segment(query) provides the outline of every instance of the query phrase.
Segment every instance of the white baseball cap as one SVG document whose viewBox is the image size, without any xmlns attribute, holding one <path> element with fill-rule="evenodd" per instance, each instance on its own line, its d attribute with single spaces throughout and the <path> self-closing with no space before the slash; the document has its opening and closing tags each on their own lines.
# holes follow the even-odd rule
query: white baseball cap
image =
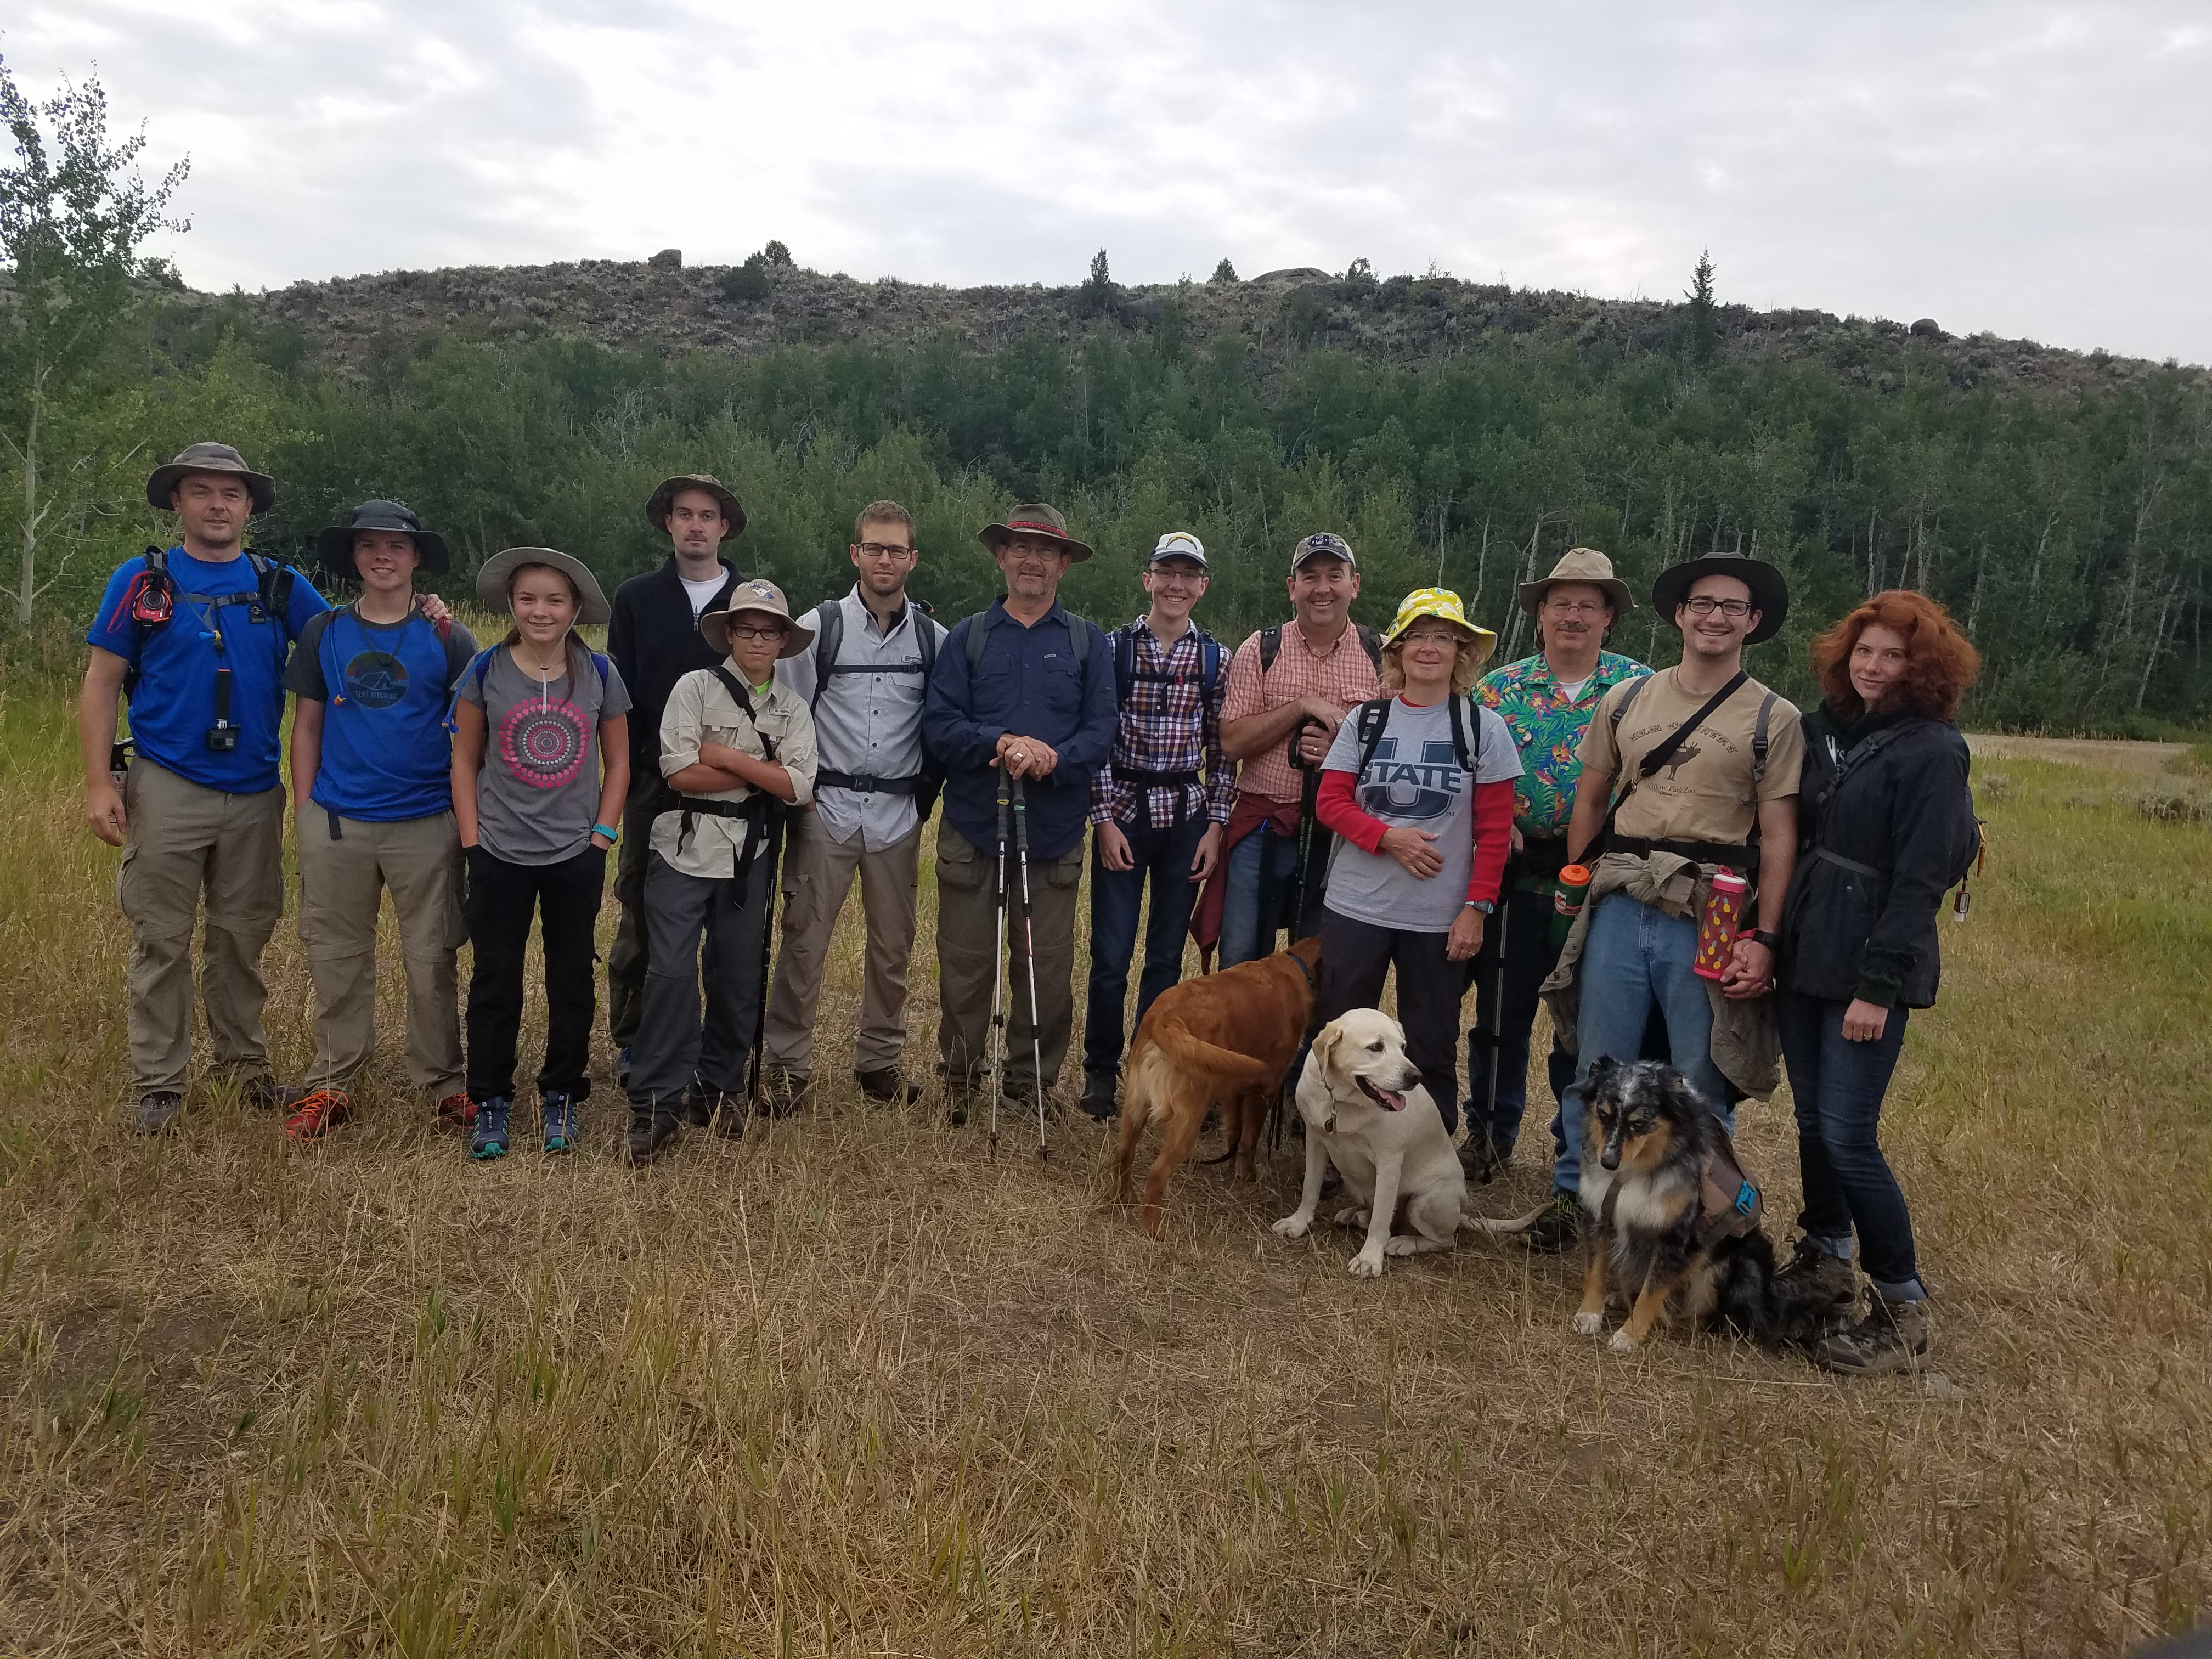
<svg viewBox="0 0 2212 1659">
<path fill-rule="evenodd" d="M 1194 533 L 1182 531 L 1172 531 L 1161 536 L 1152 552 L 1148 562 L 1156 563 L 1170 557 L 1187 558 L 1194 562 L 1203 569 L 1208 568 L 1208 561 L 1202 543 Z"/>
</svg>

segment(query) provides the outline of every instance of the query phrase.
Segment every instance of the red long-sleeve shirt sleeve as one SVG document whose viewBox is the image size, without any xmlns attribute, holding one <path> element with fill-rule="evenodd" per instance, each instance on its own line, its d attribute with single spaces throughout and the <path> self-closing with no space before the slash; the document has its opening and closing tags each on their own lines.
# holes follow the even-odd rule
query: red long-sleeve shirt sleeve
<svg viewBox="0 0 2212 1659">
<path fill-rule="evenodd" d="M 1324 771 L 1317 797 L 1316 815 L 1324 827 L 1370 854 L 1378 852 L 1389 826 L 1358 807 L 1354 793 L 1355 775 L 1348 771 Z"/>
<path fill-rule="evenodd" d="M 1510 779 L 1476 785 L 1474 803 L 1474 847 L 1468 900 L 1497 902 L 1510 849 L 1515 807 L 1513 782 Z"/>
</svg>

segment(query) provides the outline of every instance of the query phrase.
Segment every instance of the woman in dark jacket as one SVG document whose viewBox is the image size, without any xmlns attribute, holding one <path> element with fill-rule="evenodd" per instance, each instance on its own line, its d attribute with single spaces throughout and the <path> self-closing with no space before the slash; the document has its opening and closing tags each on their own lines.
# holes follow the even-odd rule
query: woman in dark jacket
<svg viewBox="0 0 2212 1659">
<path fill-rule="evenodd" d="M 1929 1341 L 1909 1211 L 1878 1141 L 1879 1113 L 1899 1053 L 1909 1010 L 1933 1005 L 1940 974 L 1936 922 L 1944 892 L 1976 844 L 1967 746 L 1953 721 L 1960 696 L 1978 672 L 1978 657 L 1942 607 L 1915 592 L 1878 593 L 1820 635 L 1812 647 L 1824 702 L 1802 720 L 1807 750 L 1800 796 L 1800 854 L 1784 907 L 1778 1016 L 1800 1136 L 1804 1237 L 1785 1274 L 1831 1292 L 1839 1311 L 1856 1306 L 1853 1235 L 1874 1295 L 1863 1319 L 1816 1346 L 1814 1361 L 1832 1370 L 1865 1374 L 1905 1367 L 1926 1352 Z"/>
</svg>

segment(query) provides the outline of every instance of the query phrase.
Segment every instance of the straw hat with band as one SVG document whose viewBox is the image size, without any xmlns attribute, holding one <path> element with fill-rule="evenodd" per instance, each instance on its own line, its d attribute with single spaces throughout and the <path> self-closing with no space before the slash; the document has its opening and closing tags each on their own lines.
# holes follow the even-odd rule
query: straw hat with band
<svg viewBox="0 0 2212 1659">
<path fill-rule="evenodd" d="M 1516 590 L 1517 602 L 1525 611 L 1534 615 L 1553 585 L 1567 581 L 1602 588 L 1617 615 L 1624 615 L 1636 608 L 1627 584 L 1615 576 L 1610 559 L 1601 552 L 1583 546 L 1568 550 L 1545 578 L 1520 584 Z"/>
<path fill-rule="evenodd" d="M 1759 621 L 1746 638 L 1746 644 L 1757 644 L 1775 635 L 1783 628 L 1790 600 L 1784 575 L 1776 566 L 1741 554 L 1716 551 L 1663 570 L 1655 581 L 1651 599 L 1656 609 L 1670 619 L 1698 580 L 1712 575 L 1727 576 L 1743 582 L 1750 590 L 1752 604 L 1759 613 Z"/>
<path fill-rule="evenodd" d="M 318 533 L 316 544 L 319 558 L 326 569 L 342 579 L 358 580 L 359 573 L 355 562 L 353 539 L 357 532 L 397 532 L 410 536 L 417 550 L 419 568 L 434 573 L 443 573 L 450 569 L 450 552 L 443 537 L 423 529 L 417 515 L 404 504 L 392 500 L 375 499 L 362 503 L 353 509 L 349 524 L 325 528 Z"/>
<path fill-rule="evenodd" d="M 533 564 L 558 570 L 575 586 L 579 604 L 574 623 L 578 625 L 603 625 L 611 619 L 611 609 L 594 574 L 581 561 L 570 555 L 550 548 L 524 546 L 504 549 L 485 562 L 476 575 L 478 600 L 489 609 L 511 612 L 510 586 L 516 570 Z"/>
<path fill-rule="evenodd" d="M 1442 620 L 1457 629 L 1478 648 L 1477 665 L 1487 660 L 1496 647 L 1498 635 L 1467 619 L 1460 596 L 1452 591 L 1432 587 L 1417 590 L 1406 597 L 1385 634 L 1383 642 L 1385 650 L 1396 644 L 1414 623 L 1425 617 Z"/>
<path fill-rule="evenodd" d="M 1070 536 L 1065 519 L 1055 508 L 1046 503 L 1026 503 L 1015 507 L 1005 521 L 990 524 L 979 532 L 979 540 L 995 555 L 1000 546 L 1019 533 L 1055 540 L 1075 562 L 1092 557 L 1092 548 Z"/>
<path fill-rule="evenodd" d="M 726 521 L 720 538 L 724 540 L 742 534 L 746 524 L 746 514 L 739 501 L 731 490 L 709 475 L 677 475 L 663 480 L 654 489 L 645 506 L 645 516 L 656 529 L 665 532 L 675 497 L 684 490 L 697 490 L 715 498 Z"/>
<path fill-rule="evenodd" d="M 732 617 L 742 612 L 752 611 L 772 615 L 787 623 L 787 632 L 778 659 L 795 657 L 812 647 L 814 630 L 794 621 L 783 592 L 775 583 L 757 577 L 737 584 L 732 590 L 726 607 L 704 612 L 698 620 L 698 629 L 705 642 L 721 655 L 728 656 L 731 647 L 730 627 Z"/>
<path fill-rule="evenodd" d="M 233 446 L 213 442 L 200 442 L 189 446 L 170 463 L 155 470 L 148 480 L 146 495 L 149 504 L 163 512 L 173 511 L 173 495 L 179 482 L 190 473 L 219 474 L 237 477 L 248 488 L 253 512 L 267 513 L 276 502 L 273 479 L 268 475 L 253 471 Z"/>
</svg>

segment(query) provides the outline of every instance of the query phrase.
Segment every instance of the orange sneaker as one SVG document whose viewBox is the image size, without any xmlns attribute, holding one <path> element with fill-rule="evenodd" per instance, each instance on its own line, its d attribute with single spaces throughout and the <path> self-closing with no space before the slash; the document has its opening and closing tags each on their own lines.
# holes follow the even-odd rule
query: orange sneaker
<svg viewBox="0 0 2212 1659">
<path fill-rule="evenodd" d="M 477 1113 L 477 1103 L 465 1090 L 437 1101 L 434 1109 L 434 1124 L 440 1129 L 465 1132 L 473 1128 Z"/>
<path fill-rule="evenodd" d="M 297 1144 L 319 1141 L 350 1117 L 350 1097 L 344 1091 L 325 1088 L 313 1091 L 300 1099 L 284 1121 L 284 1134 Z"/>
</svg>

